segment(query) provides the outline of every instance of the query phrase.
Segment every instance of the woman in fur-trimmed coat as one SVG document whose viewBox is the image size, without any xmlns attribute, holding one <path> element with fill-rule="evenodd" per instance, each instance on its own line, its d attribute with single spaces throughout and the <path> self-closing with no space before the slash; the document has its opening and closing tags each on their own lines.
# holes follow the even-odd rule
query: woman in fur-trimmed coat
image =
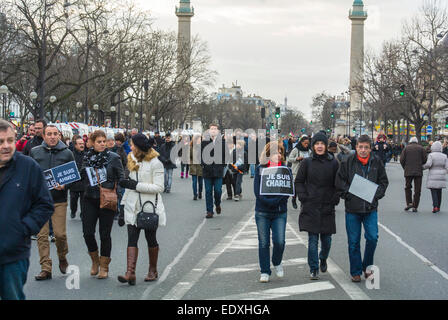
<svg viewBox="0 0 448 320">
<path fill-rule="evenodd" d="M 153 139 L 148 139 L 144 134 L 138 134 L 132 137 L 131 147 L 132 151 L 128 156 L 129 179 L 121 182 L 119 185 L 126 189 L 123 197 L 121 203 L 124 207 L 124 219 L 128 229 L 127 270 L 125 276 L 119 276 L 118 280 L 123 283 L 127 282 L 131 285 L 134 285 L 136 279 L 135 270 L 138 254 L 138 249 L 137 244 L 141 229 L 137 228 L 136 222 L 137 214 L 142 211 L 142 206 L 145 202 L 150 201 L 156 206 L 156 213 L 159 217 L 159 226 L 166 226 L 166 216 L 161 194 L 164 188 L 164 168 L 162 163 L 158 159 L 159 153 L 155 151 L 152 147 L 154 143 Z M 148 246 L 150 265 L 148 274 L 144 281 L 152 281 L 156 280 L 158 276 L 157 269 L 157 264 L 159 248 L 156 238 L 156 231 L 144 230 Z M 146 209 L 153 209 L 147 204 Z"/>
</svg>

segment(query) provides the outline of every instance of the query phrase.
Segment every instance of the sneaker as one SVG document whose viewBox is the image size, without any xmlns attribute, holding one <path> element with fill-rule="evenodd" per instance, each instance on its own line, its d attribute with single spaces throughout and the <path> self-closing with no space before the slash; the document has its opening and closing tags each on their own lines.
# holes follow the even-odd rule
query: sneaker
<svg viewBox="0 0 448 320">
<path fill-rule="evenodd" d="M 198 199 L 196 194 L 195 196 L 194 194 L 194 196 L 193 200 L 197 200 Z"/>
<path fill-rule="evenodd" d="M 202 199 L 202 193 L 200 191 L 198 198 L 201 199 Z"/>
<path fill-rule="evenodd" d="M 54 235 L 50 235 L 49 238 L 52 243 L 53 243 L 57 240 L 56 239 Z"/>
<path fill-rule="evenodd" d="M 310 280 L 319 280 L 318 271 L 312 271 L 310 275 Z"/>
<path fill-rule="evenodd" d="M 403 209 L 406 211 L 407 211 L 412 208 L 413 208 L 413 204 L 409 204 Z"/>
<path fill-rule="evenodd" d="M 438 207 L 436 207 L 436 212 L 440 212 L 440 208 Z"/>
<path fill-rule="evenodd" d="M 284 272 L 282 264 L 281 264 L 277 266 L 274 266 L 274 267 L 277 277 L 282 278 L 284 277 Z"/>
<path fill-rule="evenodd" d="M 240 201 L 239 196 L 235 196 L 234 199 L 234 201 L 239 201 L 239 199 Z"/>
<path fill-rule="evenodd" d="M 207 212 L 206 216 L 206 220 L 207 219 L 213 218 L 213 213 L 209 212 Z"/>
<path fill-rule="evenodd" d="M 322 259 L 320 261 L 320 269 L 322 273 L 325 273 L 327 270 L 327 264 L 326 260 Z"/>
<path fill-rule="evenodd" d="M 418 209 L 414 207 L 413 209 L 412 207 L 412 212 L 415 212 L 413 213 L 418 212 Z"/>
<path fill-rule="evenodd" d="M 436 213 L 437 212 L 437 208 L 435 206 L 432 211 L 432 213 Z"/>
<path fill-rule="evenodd" d="M 259 282 L 264 283 L 270 282 L 269 281 L 269 274 L 262 273 L 260 276 L 260 278 Z"/>
<path fill-rule="evenodd" d="M 354 276 L 352 276 L 351 279 L 351 281 L 357 283 L 361 282 L 361 277 L 358 275 Z"/>
</svg>

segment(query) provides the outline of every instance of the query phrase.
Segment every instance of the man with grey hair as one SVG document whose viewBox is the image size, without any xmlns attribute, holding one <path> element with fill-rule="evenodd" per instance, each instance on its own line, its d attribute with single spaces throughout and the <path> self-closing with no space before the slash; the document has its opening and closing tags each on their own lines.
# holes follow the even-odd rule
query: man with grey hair
<svg viewBox="0 0 448 320">
<path fill-rule="evenodd" d="M 406 202 L 406 206 L 404 210 L 407 211 L 412 208 L 412 212 L 417 212 L 420 200 L 421 193 L 421 189 L 423 174 L 423 164 L 425 164 L 427 160 L 427 155 L 426 151 L 422 146 L 418 144 L 418 140 L 416 137 L 412 137 L 409 142 L 408 146 L 402 151 L 400 158 L 400 163 L 404 170 L 404 176 L 406 180 L 405 190 Z M 412 181 L 414 181 L 414 197 L 412 197 Z"/>
<path fill-rule="evenodd" d="M 37 163 L 31 158 L 16 152 L 16 142 L 14 130 L 7 121 L 0 120 L 0 202 L 2 206 L 0 213 L 0 300 L 21 300 L 26 299 L 22 288 L 26 282 L 28 273 L 31 242 L 30 236 L 37 233 L 50 218 L 54 209 L 51 197 L 41 169 Z"/>
</svg>

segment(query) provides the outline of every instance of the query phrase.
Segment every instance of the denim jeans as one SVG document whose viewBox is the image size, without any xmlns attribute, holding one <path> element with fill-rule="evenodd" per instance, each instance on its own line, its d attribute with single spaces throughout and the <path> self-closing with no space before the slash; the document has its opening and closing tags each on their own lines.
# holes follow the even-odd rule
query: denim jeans
<svg viewBox="0 0 448 320">
<path fill-rule="evenodd" d="M 328 258 L 331 246 L 332 239 L 330 234 L 320 234 L 308 233 L 309 236 L 308 241 L 308 263 L 310 268 L 310 272 L 317 271 L 319 270 L 319 259 L 324 260 Z M 318 247 L 319 235 L 321 242 L 321 250 L 319 255 L 318 253 Z"/>
<path fill-rule="evenodd" d="M 433 207 L 435 207 L 440 208 L 442 199 L 442 189 L 429 189 L 431 190 L 431 194 L 433 203 Z"/>
<path fill-rule="evenodd" d="M 0 300 L 25 300 L 25 295 L 23 289 L 27 279 L 27 275 L 29 267 L 29 259 L 24 259 L 12 263 L 0 265 Z"/>
<path fill-rule="evenodd" d="M 193 195 L 196 196 L 198 195 L 198 183 L 199 185 L 199 193 L 202 193 L 203 191 L 203 177 L 201 176 L 192 175 L 192 179 Z"/>
<path fill-rule="evenodd" d="M 170 191 L 171 190 L 172 180 L 173 173 L 173 169 L 166 169 L 165 167 L 164 174 L 164 188 L 166 191 Z"/>
<path fill-rule="evenodd" d="M 256 166 L 255 164 L 250 164 L 250 173 L 251 177 L 254 177 L 255 176 L 255 172 Z"/>
<path fill-rule="evenodd" d="M 232 182 L 234 189 L 234 194 L 237 195 L 241 195 L 242 191 L 243 174 L 241 174 L 237 173 L 232 176 Z"/>
<path fill-rule="evenodd" d="M 206 194 L 206 208 L 207 212 L 213 213 L 213 199 L 214 197 L 215 204 L 216 206 L 220 206 L 221 202 L 222 190 L 222 183 L 223 179 L 221 178 L 204 178 Z"/>
<path fill-rule="evenodd" d="M 368 266 L 373 265 L 374 255 L 378 240 L 378 222 L 377 211 L 366 214 L 354 214 L 346 212 L 346 228 L 348 240 L 348 246 L 350 265 L 350 272 L 352 276 L 362 275 L 362 272 L 365 271 Z M 361 236 L 361 224 L 364 224 L 365 237 L 366 241 L 364 254 L 364 258 L 362 261 L 361 259 L 360 240 Z"/>
<path fill-rule="evenodd" d="M 273 252 L 272 257 L 272 262 L 274 266 L 281 265 L 283 254 L 285 247 L 285 237 L 287 217 L 287 213 L 271 213 L 259 212 L 255 211 L 255 220 L 257 225 L 259 245 L 259 262 L 261 270 L 261 273 L 271 274 L 270 263 L 270 233 L 272 229 Z"/>
</svg>

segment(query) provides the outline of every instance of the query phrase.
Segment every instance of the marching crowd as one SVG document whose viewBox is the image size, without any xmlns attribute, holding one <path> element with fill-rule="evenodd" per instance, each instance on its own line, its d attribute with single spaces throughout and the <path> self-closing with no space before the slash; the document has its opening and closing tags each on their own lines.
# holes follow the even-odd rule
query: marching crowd
<svg viewBox="0 0 448 320">
<path fill-rule="evenodd" d="M 403 166 L 405 178 L 406 210 L 418 211 L 424 169 L 429 169 L 427 187 L 431 190 L 434 214 L 440 211 L 442 192 L 448 167 L 447 155 L 440 140 L 431 144 L 430 151 L 419 145 L 417 138 L 412 138 L 406 147 L 388 143 L 386 136 L 380 135 L 374 143 L 366 134 L 357 139 L 340 137 L 331 140 L 322 131 L 311 136 L 288 137 L 272 140 L 264 135 L 238 133 L 230 135 L 222 134 L 218 126 L 212 123 L 204 135 L 198 134 L 176 138 L 168 133 L 162 138 L 158 132 L 151 138 L 133 128 L 128 136 L 118 133 L 113 137 L 98 129 L 87 136 L 63 137 L 56 126 L 37 120 L 20 139 L 9 122 L 0 120 L 0 273 L 0 299 L 24 299 L 23 287 L 27 279 L 32 235 L 36 237 L 41 269 L 35 280 L 42 281 L 51 279 L 53 271 L 50 255 L 50 233 L 54 234 L 60 273 L 65 274 L 69 265 L 66 217 L 69 201 L 71 219 L 75 218 L 80 203 L 83 235 L 88 253 L 92 262 L 90 274 L 100 279 L 108 278 L 112 247 L 111 232 L 115 221 L 128 229 L 127 271 L 118 277 L 118 281 L 132 285 L 136 283 L 136 266 L 139 253 L 137 242 L 143 229 L 147 243 L 149 266 L 145 281 L 153 281 L 158 279 L 157 263 L 159 250 L 156 234 L 159 226 L 167 225 L 162 193 L 171 193 L 174 169 L 180 164 L 182 179 L 192 178 L 192 194 L 194 202 L 205 197 L 206 218 L 210 219 L 222 213 L 221 203 L 223 183 L 226 187 L 228 200 L 240 201 L 243 196 L 243 180 L 246 175 L 253 179 L 253 191 L 256 197 L 255 214 L 259 243 L 260 282 L 268 282 L 271 274 L 270 261 L 270 248 L 271 236 L 273 245 L 272 262 L 277 276 L 284 277 L 282 264 L 289 197 L 294 209 L 298 209 L 297 198 L 300 203 L 299 230 L 309 232 L 308 258 L 311 280 L 318 280 L 319 272 L 326 272 L 332 237 L 336 233 L 335 210 L 341 199 L 345 200 L 346 224 L 351 280 L 359 283 L 363 274 L 367 279 L 371 275 L 368 266 L 373 265 L 374 255 L 378 239 L 378 203 L 385 195 L 388 185 L 385 165 L 393 158 Z M 295 185 L 293 194 L 266 194 L 259 192 L 264 168 L 286 167 Z M 80 180 L 64 185 L 56 185 L 50 191 L 42 172 L 74 161 L 80 174 Z M 356 175 L 377 185 L 373 200 L 369 201 L 354 195 L 350 188 Z M 364 256 L 361 255 L 360 240 L 363 225 L 366 239 Z M 99 227 L 99 245 L 95 236 L 97 223 Z M 320 238 L 321 252 L 317 252 Z"/>
</svg>

